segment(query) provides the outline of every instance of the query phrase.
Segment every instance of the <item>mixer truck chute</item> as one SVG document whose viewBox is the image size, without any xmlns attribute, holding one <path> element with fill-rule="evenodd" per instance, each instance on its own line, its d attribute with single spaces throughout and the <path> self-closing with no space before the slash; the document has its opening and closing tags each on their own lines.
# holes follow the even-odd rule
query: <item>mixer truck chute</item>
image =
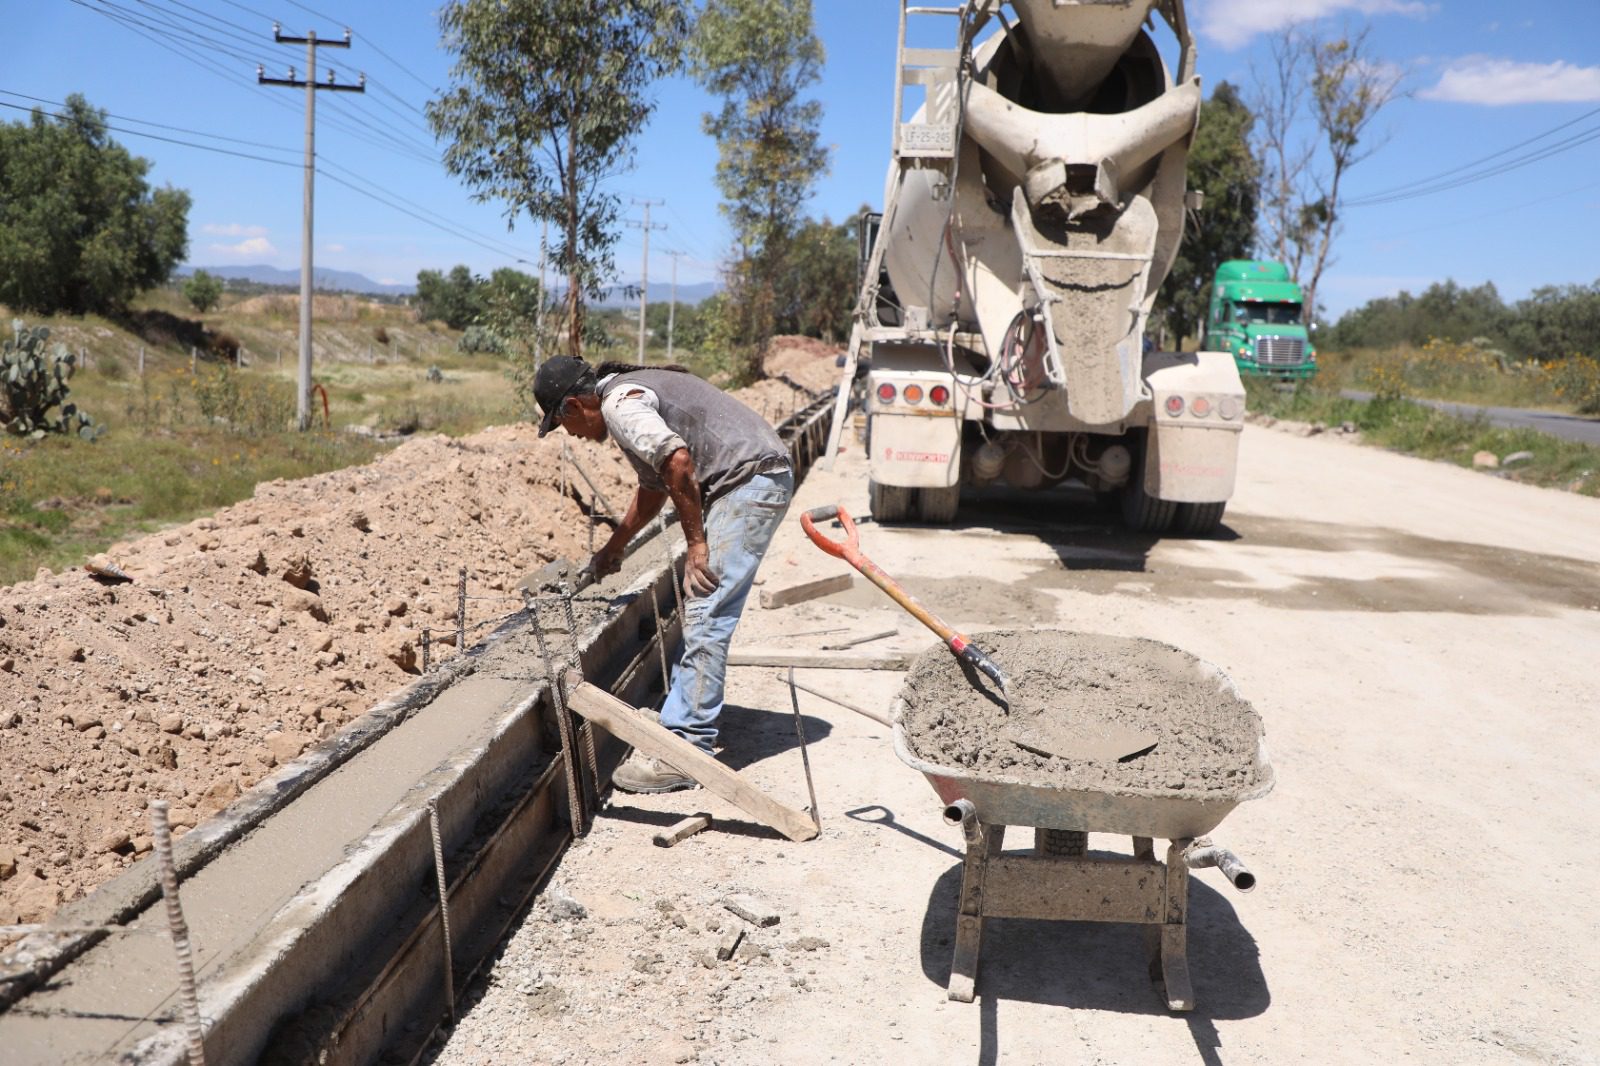
<svg viewBox="0 0 1600 1066">
<path fill-rule="evenodd" d="M 1146 353 L 1143 341 L 1148 311 L 1178 249 L 1186 210 L 1185 165 L 1202 98 L 1182 0 L 1009 0 L 1014 20 L 1000 16 L 1000 0 L 974 0 L 956 9 L 902 6 L 890 165 L 882 220 L 865 261 L 845 374 L 847 386 L 859 357 L 871 358 L 866 411 L 874 514 L 881 519 L 947 522 L 955 517 L 962 484 L 1043 488 L 1074 477 L 1098 492 L 1119 494 L 1128 524 L 1145 531 L 1214 529 L 1232 489 L 1245 394 L 1230 353 Z M 906 47 L 907 17 L 943 17 L 954 29 L 952 50 Z M 1173 80 L 1154 39 L 1158 16 L 1177 43 L 1178 72 Z M 907 87 L 925 89 L 923 106 L 905 120 Z"/>
</svg>

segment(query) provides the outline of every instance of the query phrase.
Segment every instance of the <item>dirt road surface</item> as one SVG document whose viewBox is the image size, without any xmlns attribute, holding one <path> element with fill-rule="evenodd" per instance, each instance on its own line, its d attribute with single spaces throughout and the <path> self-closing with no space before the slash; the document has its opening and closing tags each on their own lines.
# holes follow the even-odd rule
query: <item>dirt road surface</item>
<svg viewBox="0 0 1600 1066">
<path fill-rule="evenodd" d="M 1277 790 L 1235 811 L 1212 835 L 1251 865 L 1260 887 L 1240 896 L 1212 869 L 1193 879 L 1189 955 L 1198 1009 L 1170 1015 L 1147 980 L 1137 927 L 990 920 L 973 1004 L 946 1001 L 961 846 L 927 783 L 896 759 L 885 727 L 801 693 L 824 832 L 810 844 L 786 843 L 706 792 L 615 798 L 467 1002 L 465 1017 L 433 1058 L 437 1063 L 768 1063 L 1596 1063 L 1600 1040 L 1588 832 L 1600 816 L 1600 680 L 1600 501 L 1503 482 L 1441 464 L 1253 427 L 1245 432 L 1240 487 L 1219 539 L 1149 541 L 1061 497 L 969 498 L 955 532 L 862 526 L 862 547 L 959 626 L 1057 625 L 1167 641 L 1223 667 L 1264 717 Z M 772 667 L 733 670 L 722 757 L 789 804 L 807 802 L 787 691 Z M 901 636 L 859 646 L 860 653 L 926 646 L 928 637 L 872 587 L 860 585 L 821 602 L 746 613 L 737 646 L 799 650 L 898 624 Z M 837 502 L 866 513 L 866 479 L 859 450 L 803 485 L 795 509 Z M 788 522 L 764 565 L 767 587 L 838 571 Z M 805 670 L 803 682 L 885 712 L 899 674 Z M 702 809 L 719 825 L 666 851 L 649 842 L 657 828 Z M 757 928 L 721 905 L 730 893 L 749 893 L 774 908 L 778 924 Z M 718 943 L 735 929 L 746 933 L 729 961 L 717 959 Z M 1089 847 L 1128 854 L 1128 840 L 1094 834 Z"/>
</svg>

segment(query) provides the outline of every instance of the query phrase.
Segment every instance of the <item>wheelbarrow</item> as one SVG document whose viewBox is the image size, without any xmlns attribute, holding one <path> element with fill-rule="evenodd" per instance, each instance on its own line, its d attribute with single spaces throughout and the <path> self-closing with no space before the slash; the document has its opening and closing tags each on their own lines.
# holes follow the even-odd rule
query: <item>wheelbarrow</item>
<svg viewBox="0 0 1600 1066">
<path fill-rule="evenodd" d="M 993 917 L 1134 923 L 1145 926 L 1149 970 L 1171 1011 L 1189 1011 L 1195 1006 L 1186 953 L 1189 870 L 1216 866 L 1241 893 L 1254 889 L 1255 877 L 1235 854 L 1205 838 L 1237 805 L 1270 793 L 1275 780 L 1257 718 L 1257 749 L 1238 788 L 1178 795 L 1164 787 L 1103 789 L 1060 787 L 935 763 L 919 757 L 907 728 L 907 688 L 902 688 L 892 707 L 894 749 L 901 760 L 925 776 L 943 804 L 945 822 L 963 829 L 966 847 L 948 997 L 967 1003 L 974 999 L 984 920 Z M 1132 837 L 1133 857 L 1088 854 L 1089 832 L 1124 834 Z M 1216 666 L 1180 652 L 1197 675 L 1216 684 L 1221 693 L 1239 696 L 1231 680 Z M 1007 826 L 1033 827 L 1033 853 L 1002 853 Z M 1154 841 L 1168 840 L 1164 863 L 1156 858 Z"/>
</svg>

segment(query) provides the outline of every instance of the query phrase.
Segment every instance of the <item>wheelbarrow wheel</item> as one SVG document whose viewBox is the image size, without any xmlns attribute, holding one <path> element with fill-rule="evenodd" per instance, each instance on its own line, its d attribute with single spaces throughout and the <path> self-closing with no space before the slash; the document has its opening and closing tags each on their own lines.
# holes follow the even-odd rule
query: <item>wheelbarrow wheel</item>
<svg viewBox="0 0 1600 1066">
<path fill-rule="evenodd" d="M 1036 828 L 1034 849 L 1036 855 L 1043 857 L 1058 858 L 1082 858 L 1086 854 L 1088 834 L 1086 831 L 1078 831 L 1042 828 Z"/>
</svg>

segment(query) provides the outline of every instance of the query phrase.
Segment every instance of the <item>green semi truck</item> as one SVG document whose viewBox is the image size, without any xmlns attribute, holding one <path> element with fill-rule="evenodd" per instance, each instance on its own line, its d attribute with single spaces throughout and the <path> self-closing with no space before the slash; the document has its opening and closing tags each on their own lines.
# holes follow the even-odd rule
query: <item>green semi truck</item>
<svg viewBox="0 0 1600 1066">
<path fill-rule="evenodd" d="M 1302 291 L 1283 264 L 1269 261 L 1227 260 L 1220 265 L 1214 277 L 1203 348 L 1208 351 L 1225 351 L 1233 356 L 1241 374 L 1298 380 L 1309 378 L 1316 373 L 1315 351 L 1304 323 Z"/>
</svg>

